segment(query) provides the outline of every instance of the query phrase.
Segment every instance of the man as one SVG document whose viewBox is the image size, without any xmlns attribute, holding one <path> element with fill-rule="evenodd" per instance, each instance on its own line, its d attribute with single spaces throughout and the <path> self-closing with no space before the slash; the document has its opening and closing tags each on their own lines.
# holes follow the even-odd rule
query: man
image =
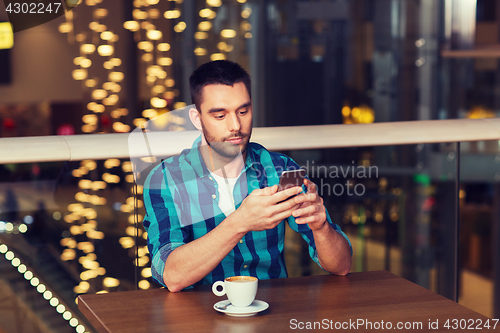
<svg viewBox="0 0 500 333">
<path fill-rule="evenodd" d="M 351 247 L 348 239 L 336 224 L 332 223 L 314 184 L 308 179 L 304 180 L 305 193 L 300 193 L 304 189 L 299 186 L 279 191 L 277 185 L 282 171 L 300 168 L 293 160 L 281 154 L 270 152 L 256 143 L 249 143 L 252 130 L 252 104 L 249 74 L 236 63 L 222 60 L 207 63 L 199 67 L 190 78 L 190 88 L 193 101 L 196 107 L 188 111 L 194 126 L 203 133 L 194 143 L 191 149 L 165 161 L 152 170 L 145 183 L 144 200 L 147 214 L 144 225 L 148 233 L 148 246 L 152 259 L 152 273 L 154 278 L 174 293 L 195 284 L 209 284 L 229 276 L 240 275 L 250 275 L 262 279 L 287 277 L 283 253 L 285 221 L 307 241 L 311 257 L 324 269 L 335 274 L 344 275 L 349 272 L 351 264 Z"/>
</svg>

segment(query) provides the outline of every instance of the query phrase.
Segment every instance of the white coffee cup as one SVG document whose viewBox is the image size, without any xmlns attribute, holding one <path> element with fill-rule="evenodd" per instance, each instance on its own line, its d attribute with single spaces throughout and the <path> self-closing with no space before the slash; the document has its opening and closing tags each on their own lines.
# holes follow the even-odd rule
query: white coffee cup
<svg viewBox="0 0 500 333">
<path fill-rule="evenodd" d="M 256 294 L 258 286 L 258 279 L 254 277 L 248 276 L 234 276 L 226 278 L 224 281 L 217 281 L 212 285 L 212 290 L 215 295 L 220 296 L 227 295 L 228 299 L 234 307 L 245 307 L 250 305 L 254 301 Z M 220 292 L 217 288 L 221 285 L 222 289 Z"/>
</svg>

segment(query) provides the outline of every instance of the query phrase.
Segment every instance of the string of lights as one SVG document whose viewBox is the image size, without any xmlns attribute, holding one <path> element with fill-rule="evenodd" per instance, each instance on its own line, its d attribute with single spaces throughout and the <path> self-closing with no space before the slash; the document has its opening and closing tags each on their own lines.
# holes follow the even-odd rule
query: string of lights
<svg viewBox="0 0 500 333">
<path fill-rule="evenodd" d="M 78 320 L 71 311 L 67 310 L 66 306 L 62 304 L 60 299 L 50 290 L 41 281 L 29 267 L 19 259 L 11 249 L 4 243 L 0 242 L 0 253 L 4 255 L 7 260 L 11 263 L 26 280 L 30 282 L 31 286 L 56 310 L 68 323 L 72 327 L 74 327 L 77 333 L 85 333 L 86 329 L 84 325 L 80 324 Z"/>
<path fill-rule="evenodd" d="M 10 222 L 0 221 L 0 233 L 11 233 L 15 234 L 19 233 L 23 234 L 27 232 L 28 228 L 27 224 L 21 223 L 14 223 Z"/>
<path fill-rule="evenodd" d="M 78 183 L 80 190 L 75 196 L 76 203 L 69 205 L 63 220 L 71 224 L 69 228 L 71 236 L 61 240 L 61 245 L 66 247 L 61 256 L 62 260 L 78 260 L 84 269 L 81 276 L 82 282 L 74 291 L 79 292 L 88 292 L 90 285 L 87 280 L 106 274 L 106 270 L 97 263 L 92 241 L 104 238 L 104 233 L 98 230 L 97 206 L 106 204 L 106 198 L 101 193 L 110 184 L 117 184 L 124 181 L 132 186 L 126 201 L 115 208 L 129 215 L 125 235 L 119 238 L 120 245 L 125 249 L 137 248 L 135 265 L 140 266 L 142 279 L 137 283 L 140 289 L 150 288 L 149 280 L 151 276 L 147 247 L 136 244 L 136 236 L 147 239 L 146 233 L 136 227 L 135 222 L 142 223 L 143 215 L 134 216 L 134 202 L 138 209 L 143 207 L 143 202 L 135 197 L 143 192 L 139 185 L 137 195 L 133 190 L 134 179 L 130 162 L 108 158 L 104 163 L 105 170 L 101 175 L 97 175 L 97 162 L 92 160 L 82 161 L 78 169 L 73 170 L 73 176 L 80 179 Z M 80 55 L 73 60 L 77 67 L 73 72 L 73 79 L 82 81 L 84 90 L 90 100 L 87 104 L 88 113 L 82 117 L 82 133 L 100 133 L 110 130 L 117 132 L 130 132 L 130 126 L 123 123 L 120 118 L 128 115 L 128 109 L 119 107 L 121 86 L 125 78 L 124 73 L 118 69 L 122 64 L 121 58 L 116 52 L 116 44 L 121 38 L 106 23 L 109 13 L 103 5 L 103 0 L 85 0 L 78 3 L 91 8 L 90 31 L 78 27 L 85 18 L 82 11 L 71 11 L 66 14 L 66 21 L 60 25 L 59 32 L 67 34 L 69 43 L 77 43 Z M 183 0 L 168 1 L 161 4 L 159 0 L 133 0 L 132 20 L 123 23 L 123 27 L 133 33 L 138 50 L 139 69 L 144 74 L 138 79 L 148 96 L 140 115 L 132 121 L 134 126 L 141 127 L 151 120 L 156 127 L 163 128 L 170 122 L 169 130 L 184 130 L 184 118 L 173 115 L 159 116 L 186 106 L 185 102 L 175 100 L 180 95 L 174 76 L 172 44 L 176 36 L 185 33 L 187 25 L 183 17 L 182 6 Z M 238 6 L 240 17 L 236 21 L 228 20 L 227 5 L 220 0 L 206 0 L 206 7 L 199 11 L 200 20 L 196 24 L 194 53 L 203 62 L 205 56 L 212 60 L 227 59 L 230 53 L 242 49 L 241 43 L 252 37 L 251 24 L 247 21 L 252 13 L 251 6 L 244 0 L 239 0 L 229 6 Z M 112 172 L 120 166 L 125 174 L 123 179 Z M 106 70 L 106 78 L 99 77 L 98 63 Z M 90 241 L 76 242 L 78 235 L 85 235 Z M 84 251 L 85 255 L 77 259 L 77 249 Z M 111 128 L 107 129 L 108 122 L 112 123 Z M 95 180 L 96 175 L 103 180 Z"/>
<path fill-rule="evenodd" d="M 118 69 L 122 64 L 122 59 L 116 56 L 116 44 L 119 40 L 119 36 L 103 23 L 109 13 L 107 9 L 102 6 L 102 0 L 86 0 L 84 4 L 91 8 L 91 18 L 88 27 L 90 31 L 75 32 L 74 11 L 66 13 L 66 22 L 60 25 L 59 32 L 68 33 L 68 40 L 71 44 L 73 40 L 78 43 L 80 55 L 74 59 L 74 65 L 81 67 L 73 70 L 73 79 L 82 80 L 84 89 L 90 100 L 87 104 L 88 113 L 82 117 L 82 133 L 130 132 L 130 126 L 119 121 L 121 117 L 128 115 L 128 110 L 124 108 L 119 108 L 121 87 L 125 75 Z M 80 163 L 80 167 L 72 171 L 72 175 L 76 178 L 81 178 L 78 182 L 79 191 L 75 196 L 76 203 L 68 205 L 68 212 L 63 219 L 70 224 L 69 231 L 71 236 L 61 240 L 61 245 L 66 247 L 61 256 L 62 261 L 77 260 L 78 250 L 82 251 L 85 255 L 78 258 L 78 263 L 82 266 L 81 283 L 73 289 L 77 293 L 86 293 L 90 288 L 89 280 L 106 275 L 106 269 L 100 265 L 94 252 L 94 241 L 104 239 L 105 235 L 102 231 L 97 231 L 98 225 L 97 206 L 105 205 L 108 201 L 101 193 L 111 184 L 116 184 L 121 181 L 120 177 L 112 172 L 112 169 L 121 165 L 120 159 L 107 159 L 104 163 L 105 172 L 97 172 L 97 162 L 93 160 L 85 160 Z M 110 277 L 104 277 L 102 281 L 102 288 L 116 287 L 120 284 L 120 280 Z M 88 241 L 75 241 L 78 235 L 85 235 Z M 101 65 L 105 72 L 104 77 L 98 77 L 102 70 L 95 65 Z M 78 3 L 83 5 L 83 0 Z"/>
<path fill-rule="evenodd" d="M 223 28 L 219 22 L 213 22 L 218 15 L 218 11 L 223 7 L 221 0 L 206 0 L 207 7 L 200 10 L 198 14 L 201 19 L 197 26 L 197 30 L 194 35 L 196 46 L 194 50 L 195 55 L 201 57 L 207 56 L 211 52 L 209 57 L 211 61 L 228 59 L 228 54 L 235 50 L 235 44 L 240 41 L 236 38 L 238 35 L 237 27 L 231 27 Z M 246 2 L 246 0 L 238 0 L 237 2 L 242 5 L 240 15 L 242 19 L 240 23 L 239 30 L 240 35 L 247 39 L 252 38 L 251 30 L 252 26 L 247 20 L 250 16 L 252 12 L 251 7 Z M 223 11 L 221 16 L 228 15 Z M 212 47 L 216 44 L 216 50 Z"/>
</svg>

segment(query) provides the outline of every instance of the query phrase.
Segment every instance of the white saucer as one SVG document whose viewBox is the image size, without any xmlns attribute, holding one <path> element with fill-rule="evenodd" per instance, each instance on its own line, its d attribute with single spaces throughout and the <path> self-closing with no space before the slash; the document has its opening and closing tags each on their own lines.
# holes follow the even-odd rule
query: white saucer
<svg viewBox="0 0 500 333">
<path fill-rule="evenodd" d="M 262 311 L 266 310 L 270 306 L 267 302 L 259 300 L 254 300 L 254 302 L 247 307 L 236 307 L 232 305 L 228 305 L 225 309 L 221 309 L 216 306 L 222 307 L 226 306 L 229 302 L 229 300 L 224 300 L 214 304 L 214 309 L 227 315 L 237 317 L 247 317 L 252 316 Z"/>
</svg>

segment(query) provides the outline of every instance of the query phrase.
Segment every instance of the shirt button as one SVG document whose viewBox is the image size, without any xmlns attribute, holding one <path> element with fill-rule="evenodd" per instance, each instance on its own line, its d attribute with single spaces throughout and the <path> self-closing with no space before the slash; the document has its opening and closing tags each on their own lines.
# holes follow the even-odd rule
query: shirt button
<svg viewBox="0 0 500 333">
<path fill-rule="evenodd" d="M 214 200 L 216 197 L 216 195 L 214 194 L 212 196 Z"/>
<path fill-rule="evenodd" d="M 239 242 L 242 244 L 243 243 L 243 239 L 242 238 Z"/>
<path fill-rule="evenodd" d="M 209 178 L 210 180 L 214 180 L 213 179 L 210 175 Z"/>
<path fill-rule="evenodd" d="M 248 266 L 249 265 L 245 265 L 242 267 L 246 269 Z"/>
</svg>

